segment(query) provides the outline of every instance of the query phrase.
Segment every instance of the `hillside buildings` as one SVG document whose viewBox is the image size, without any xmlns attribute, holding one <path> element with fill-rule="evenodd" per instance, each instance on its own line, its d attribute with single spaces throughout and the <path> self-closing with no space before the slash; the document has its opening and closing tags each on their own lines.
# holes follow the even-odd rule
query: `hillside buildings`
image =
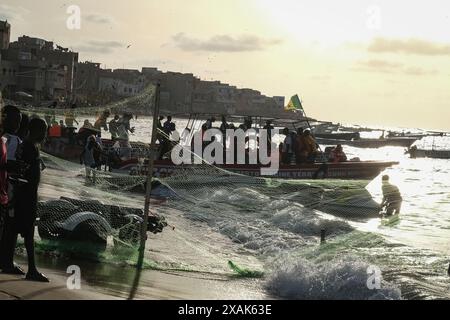
<svg viewBox="0 0 450 320">
<path fill-rule="evenodd" d="M 79 62 L 78 53 L 45 40 L 26 36 L 19 37 L 17 41 L 10 42 L 11 26 L 7 21 L 0 21 L 0 90 L 5 98 L 13 100 L 25 100 L 29 103 L 40 105 L 56 101 L 62 104 L 70 104 L 75 103 L 81 106 L 105 104 L 109 102 L 139 95 L 152 83 L 161 82 L 161 108 L 167 112 L 178 113 L 204 113 L 257 115 L 282 113 L 285 103 L 284 97 L 268 97 L 255 90 L 249 89 L 240 89 L 234 86 L 217 81 L 204 81 L 190 73 L 164 72 L 152 67 L 145 67 L 140 70 L 126 69 L 102 69 L 100 63 L 94 62 Z"/>
</svg>

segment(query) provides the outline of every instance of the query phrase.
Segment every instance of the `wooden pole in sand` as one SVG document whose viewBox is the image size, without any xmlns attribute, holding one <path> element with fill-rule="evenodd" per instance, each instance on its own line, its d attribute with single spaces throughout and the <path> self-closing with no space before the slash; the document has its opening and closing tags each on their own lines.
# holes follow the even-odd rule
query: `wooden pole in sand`
<svg viewBox="0 0 450 320">
<path fill-rule="evenodd" d="M 326 231 L 327 230 L 323 229 L 321 231 L 321 239 L 320 243 L 322 244 L 325 244 L 326 242 Z"/>
<path fill-rule="evenodd" d="M 156 147 L 156 143 L 160 105 L 159 106 L 160 96 L 160 83 L 158 82 L 156 86 L 154 104 L 153 123 L 150 154 L 149 158 L 148 167 L 148 172 L 146 186 L 146 192 L 145 201 L 143 222 L 141 226 L 141 238 L 139 250 L 139 254 L 137 264 L 137 270 L 136 275 L 131 288 L 128 300 L 133 300 L 137 292 L 139 284 L 144 260 L 145 254 L 145 246 L 147 238 L 148 214 L 149 216 L 150 204 L 151 186 L 153 175 L 154 162 Z"/>
<path fill-rule="evenodd" d="M 153 116 L 153 122 L 151 142 L 151 150 L 148 165 L 148 172 L 146 186 L 146 191 L 144 211 L 143 223 L 141 227 L 141 239 L 140 243 L 138 263 L 137 265 L 138 269 L 142 269 L 144 258 L 145 250 L 145 246 L 147 238 L 147 231 L 148 221 L 150 206 L 150 202 L 151 188 L 153 175 L 154 161 L 156 153 L 156 143 L 158 132 L 158 122 L 160 106 L 160 83 L 158 82 L 156 86 L 155 96 L 155 100 Z"/>
</svg>

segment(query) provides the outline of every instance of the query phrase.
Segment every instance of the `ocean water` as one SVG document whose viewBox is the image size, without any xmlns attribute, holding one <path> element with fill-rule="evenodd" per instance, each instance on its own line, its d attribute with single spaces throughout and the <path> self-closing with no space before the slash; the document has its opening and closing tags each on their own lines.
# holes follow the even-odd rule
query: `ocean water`
<svg viewBox="0 0 450 320">
<path fill-rule="evenodd" d="M 221 273 L 226 272 L 227 259 L 236 260 L 248 267 L 265 272 L 261 287 L 270 295 L 282 298 L 307 299 L 450 299 L 450 278 L 447 274 L 450 257 L 450 160 L 424 159 L 410 159 L 403 148 L 391 147 L 376 149 L 364 149 L 344 147 L 349 158 L 358 157 L 363 160 L 395 160 L 401 164 L 386 170 L 383 174 L 389 174 L 393 183 L 399 187 L 404 200 L 400 219 L 395 221 L 382 221 L 378 218 L 353 219 L 345 218 L 318 205 L 311 205 L 308 191 L 317 189 L 334 192 L 343 188 L 351 190 L 375 202 L 381 202 L 381 177 L 376 178 L 366 186 L 364 182 L 342 182 L 328 181 L 300 183 L 296 181 L 262 181 L 249 178 L 228 181 L 192 175 L 182 182 L 169 180 L 162 181 L 180 195 L 179 199 L 172 201 L 156 210 L 176 220 L 180 230 L 185 231 L 181 242 L 172 242 L 174 255 L 153 253 L 153 258 L 161 264 L 168 263 L 182 265 L 191 270 L 202 272 Z M 137 129 L 131 140 L 149 142 L 151 133 L 151 118 L 140 118 L 131 122 Z M 418 140 L 418 145 L 445 149 L 450 147 L 450 140 L 447 136 Z M 380 288 L 369 288 L 371 270 L 379 270 L 382 279 Z M 341 195 L 336 199 L 327 199 L 332 205 L 340 201 L 344 204 L 349 200 Z M 184 246 L 195 248 L 197 253 L 194 257 L 183 251 Z M 320 230 L 326 230 L 327 243 L 320 245 Z M 186 120 L 177 120 L 178 130 L 186 125 Z M 138 202 L 140 197 L 135 195 L 127 201 Z M 368 210 L 365 205 L 361 205 L 361 211 Z"/>
</svg>

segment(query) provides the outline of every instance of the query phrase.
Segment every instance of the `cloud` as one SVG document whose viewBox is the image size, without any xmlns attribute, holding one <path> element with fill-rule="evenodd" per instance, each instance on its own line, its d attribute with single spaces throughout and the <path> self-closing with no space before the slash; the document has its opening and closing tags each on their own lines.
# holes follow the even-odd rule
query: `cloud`
<svg viewBox="0 0 450 320">
<path fill-rule="evenodd" d="M 22 7 L 16 6 L 13 7 L 5 4 L 0 4 L 0 20 L 7 20 L 13 22 L 17 21 L 17 22 L 25 20 L 23 16 L 30 12 L 26 9 Z"/>
<path fill-rule="evenodd" d="M 318 81 L 327 81 L 331 80 L 331 76 L 327 75 L 314 75 L 310 77 L 311 80 Z"/>
<path fill-rule="evenodd" d="M 401 74 L 413 76 L 417 76 L 434 75 L 439 73 L 435 70 L 427 70 L 420 67 L 411 67 L 405 66 L 400 63 L 383 60 L 369 60 L 367 61 L 363 61 L 357 62 L 357 66 L 353 69 L 354 71 L 371 72 L 386 73 L 397 74 Z"/>
<path fill-rule="evenodd" d="M 270 46 L 276 45 L 281 43 L 281 40 L 275 39 L 270 40 L 251 35 L 242 35 L 237 37 L 233 37 L 229 35 L 216 35 L 207 40 L 203 40 L 192 38 L 183 33 L 179 33 L 172 37 L 175 46 L 185 51 L 197 51 L 220 52 L 241 52 L 260 51 Z"/>
<path fill-rule="evenodd" d="M 369 60 L 367 61 L 362 61 L 357 63 L 360 68 L 364 71 L 372 71 L 390 73 L 394 72 L 402 68 L 402 64 L 398 63 L 391 62 L 383 60 Z"/>
<path fill-rule="evenodd" d="M 398 93 L 394 91 L 383 91 L 381 92 L 371 92 L 368 94 L 372 97 L 392 98 L 394 98 L 398 96 Z"/>
<path fill-rule="evenodd" d="M 106 15 L 100 14 L 92 13 L 85 16 L 85 20 L 92 23 L 99 24 L 109 24 L 114 23 L 114 19 L 111 17 Z"/>
<path fill-rule="evenodd" d="M 428 70 L 418 67 L 409 67 L 404 70 L 404 73 L 408 75 L 420 76 L 429 75 L 434 75 L 438 74 L 438 71 L 433 69 L 434 70 Z"/>
<path fill-rule="evenodd" d="M 399 40 L 397 39 L 375 38 L 368 48 L 368 52 L 379 53 L 400 53 L 422 55 L 450 55 L 450 44 L 440 44 L 418 39 Z"/>
<path fill-rule="evenodd" d="M 111 53 L 115 50 L 113 49 L 121 48 L 125 48 L 125 45 L 123 43 L 116 41 L 91 40 L 89 40 L 84 44 L 77 46 L 76 49 L 81 52 L 99 53 L 108 54 L 106 53 Z"/>
</svg>

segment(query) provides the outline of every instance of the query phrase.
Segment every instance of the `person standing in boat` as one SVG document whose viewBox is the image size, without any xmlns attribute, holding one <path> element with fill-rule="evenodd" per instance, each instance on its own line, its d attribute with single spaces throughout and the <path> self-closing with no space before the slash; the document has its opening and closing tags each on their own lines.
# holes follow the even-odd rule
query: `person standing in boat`
<svg viewBox="0 0 450 320">
<path fill-rule="evenodd" d="M 253 124 L 252 117 L 248 117 L 244 120 L 244 124 L 247 131 L 248 130 L 252 128 Z"/>
<path fill-rule="evenodd" d="M 223 115 L 222 115 L 220 128 L 219 129 L 222 133 L 222 138 L 221 142 L 225 147 L 226 145 L 227 140 L 226 137 L 226 132 L 230 127 L 226 120 L 226 117 Z"/>
<path fill-rule="evenodd" d="M 131 146 L 129 134 L 135 132 L 135 128 L 130 126 L 130 122 L 132 118 L 133 120 L 133 115 L 130 113 L 126 113 L 119 119 L 118 124 L 118 135 L 117 139 L 120 140 L 121 148 L 121 153 L 123 157 L 123 158 L 130 159 L 132 155 L 132 146 Z"/>
<path fill-rule="evenodd" d="M 133 133 L 135 132 L 135 128 L 131 126 L 130 122 L 133 117 L 134 116 L 130 113 L 126 113 L 119 119 L 118 124 L 118 133 L 121 138 L 125 138 L 129 140 L 129 133 Z"/>
<path fill-rule="evenodd" d="M 282 148 L 282 160 L 283 164 L 290 165 L 291 163 L 294 148 L 293 143 L 292 136 L 288 128 L 283 129 L 283 135 L 285 135 L 285 137 Z"/>
<path fill-rule="evenodd" d="M 60 120 L 59 123 L 59 125 L 61 129 L 61 133 L 62 137 L 66 137 L 67 135 L 67 127 L 65 125 L 63 120 Z"/>
<path fill-rule="evenodd" d="M 49 106 L 48 110 L 46 110 L 44 117 L 48 127 L 52 127 L 51 126 L 55 121 L 56 114 L 54 108 L 55 110 L 57 106 L 57 102 L 55 101 Z"/>
<path fill-rule="evenodd" d="M 104 161 L 104 156 L 106 156 L 104 150 L 102 138 L 101 131 L 99 131 L 96 136 L 96 146 L 94 149 L 94 157 L 96 165 L 96 169 L 99 170 L 103 169 L 102 168 L 102 165 L 105 164 L 106 161 Z"/>
<path fill-rule="evenodd" d="M 306 160 L 310 162 L 314 162 L 315 158 L 316 158 L 318 149 L 317 144 L 315 140 L 312 136 L 310 130 L 305 130 L 302 135 L 303 139 L 304 147 L 303 155 L 306 156 Z"/>
<path fill-rule="evenodd" d="M 165 139 L 166 138 L 169 138 L 170 136 L 176 129 L 175 123 L 172 122 L 172 116 L 168 116 L 166 121 L 163 126 L 163 130 L 166 135 Z"/>
<path fill-rule="evenodd" d="M 85 168 L 86 176 L 86 182 L 92 181 L 95 185 L 96 179 L 96 174 L 95 170 L 98 165 L 95 157 L 102 153 L 101 145 L 100 147 L 98 143 L 97 144 L 96 137 L 92 135 L 88 137 L 84 149 L 80 156 L 80 164 L 84 164 Z"/>
<path fill-rule="evenodd" d="M 329 161 L 335 163 L 343 162 L 347 161 L 347 157 L 343 150 L 343 148 L 341 144 L 338 144 L 336 147 L 331 150 L 329 157 Z"/>
<path fill-rule="evenodd" d="M 78 130 L 78 134 L 76 135 L 76 139 L 77 143 L 84 146 L 89 136 L 96 133 L 97 132 L 94 128 L 93 126 L 87 118 L 84 122 L 83 126 Z"/>
<path fill-rule="evenodd" d="M 113 119 L 109 122 L 109 131 L 111 135 L 111 140 L 114 141 L 118 136 L 118 122 L 120 118 L 118 115 L 115 115 Z"/>
<path fill-rule="evenodd" d="M 296 160 L 296 163 L 299 164 L 306 162 L 306 158 L 307 158 L 304 153 L 305 147 L 303 136 L 304 129 L 302 128 L 298 128 L 297 130 L 297 134 L 296 138 L 294 142 L 294 148 Z"/>
<path fill-rule="evenodd" d="M 172 145 L 170 137 L 171 137 L 172 133 L 176 131 L 176 126 L 174 122 L 172 122 L 172 116 L 168 116 L 162 127 L 162 132 L 158 137 L 159 140 L 160 138 L 160 150 L 159 148 L 160 155 L 160 159 L 161 159 L 167 155 L 172 149 Z"/>
<path fill-rule="evenodd" d="M 82 133 L 85 129 L 90 130 L 94 129 L 94 127 L 87 118 L 86 120 L 85 118 L 83 125 L 79 130 L 79 133 Z"/>
<path fill-rule="evenodd" d="M 271 120 L 267 120 L 265 125 L 262 130 L 266 130 L 267 136 L 267 145 L 268 155 L 271 155 L 272 149 L 271 151 L 272 145 L 272 132 L 274 129 L 274 127 Z"/>
<path fill-rule="evenodd" d="M 226 134 L 226 130 L 229 129 L 229 125 L 226 120 L 226 117 L 223 115 L 221 119 L 221 124 L 220 128 L 219 128 L 223 135 L 225 136 Z"/>
<path fill-rule="evenodd" d="M 403 199 L 400 192 L 398 187 L 394 185 L 389 182 L 390 178 L 387 174 L 382 177 L 382 188 L 383 198 L 381 206 L 382 210 L 385 207 L 387 216 L 391 216 L 395 214 L 400 214 L 401 207 Z"/>
<path fill-rule="evenodd" d="M 108 128 L 107 121 L 110 115 L 111 114 L 109 110 L 104 110 L 97 119 L 94 125 L 94 128 L 98 130 L 101 130 L 102 128 L 106 131 L 108 131 Z"/>
<path fill-rule="evenodd" d="M 207 130 L 211 129 L 213 126 L 213 125 L 216 121 L 215 117 L 210 117 L 212 118 L 207 119 L 207 121 L 203 124 L 206 125 Z"/>
<path fill-rule="evenodd" d="M 157 136 L 156 141 L 160 144 L 158 145 L 162 145 L 162 144 L 164 140 L 164 128 L 161 121 L 164 120 L 164 116 L 160 116 L 157 123 Z"/>
<path fill-rule="evenodd" d="M 263 128 L 267 133 L 267 142 L 270 144 L 272 140 L 272 132 L 274 129 L 274 125 L 273 127 L 272 122 L 271 120 L 267 120 L 265 126 Z"/>
<path fill-rule="evenodd" d="M 66 126 L 70 128 L 75 128 L 74 124 L 75 122 L 77 126 L 79 125 L 78 121 L 77 121 L 73 110 L 77 107 L 76 106 L 75 104 L 72 104 L 71 108 L 66 111 L 65 114 L 65 122 Z"/>
</svg>

